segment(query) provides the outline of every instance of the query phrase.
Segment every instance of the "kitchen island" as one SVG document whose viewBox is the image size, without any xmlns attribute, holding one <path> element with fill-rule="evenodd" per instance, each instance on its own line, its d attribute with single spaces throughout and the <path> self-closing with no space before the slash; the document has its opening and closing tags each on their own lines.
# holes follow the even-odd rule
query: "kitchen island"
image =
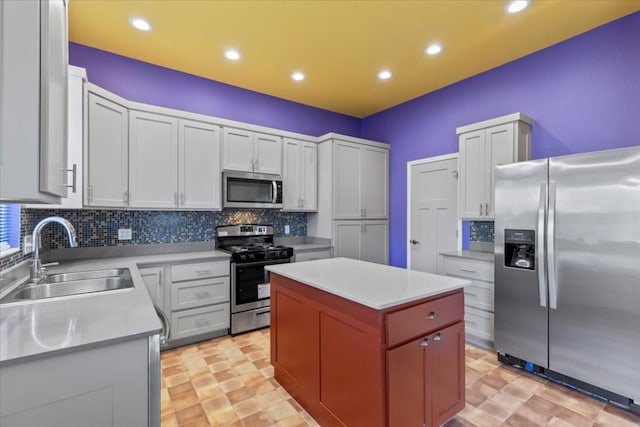
<svg viewBox="0 0 640 427">
<path fill-rule="evenodd" d="M 344 258 L 334 258 L 303 263 L 283 264 L 266 267 L 271 273 L 271 359 L 277 380 L 322 426 L 438 426 L 464 408 L 464 298 L 462 289 L 471 283 L 467 280 L 441 276 Z"/>
</svg>

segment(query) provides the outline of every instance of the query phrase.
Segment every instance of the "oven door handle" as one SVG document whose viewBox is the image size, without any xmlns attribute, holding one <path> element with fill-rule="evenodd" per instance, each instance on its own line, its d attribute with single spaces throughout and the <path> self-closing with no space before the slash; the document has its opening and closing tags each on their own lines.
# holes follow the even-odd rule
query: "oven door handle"
<svg viewBox="0 0 640 427">
<path fill-rule="evenodd" d="M 269 260 L 252 262 L 242 263 L 235 263 L 233 264 L 234 268 L 241 267 L 245 267 L 266 266 L 276 264 L 286 263 L 290 263 L 291 262 L 291 258 L 285 258 L 287 259 L 273 260 Z"/>
<path fill-rule="evenodd" d="M 267 309 L 263 311 L 260 311 L 255 313 L 256 316 L 260 315 L 269 314 L 270 312 L 270 308 Z"/>
</svg>

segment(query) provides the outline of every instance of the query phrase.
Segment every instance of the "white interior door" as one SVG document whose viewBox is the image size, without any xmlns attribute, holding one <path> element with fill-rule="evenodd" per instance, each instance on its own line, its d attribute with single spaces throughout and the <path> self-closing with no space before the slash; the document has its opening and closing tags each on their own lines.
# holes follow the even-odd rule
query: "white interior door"
<svg viewBox="0 0 640 427">
<path fill-rule="evenodd" d="M 458 218 L 457 201 L 458 203 L 457 181 L 458 158 L 456 154 L 409 162 L 408 167 L 408 206 L 408 269 L 443 274 L 443 269 L 440 252 L 457 250 L 458 238 L 457 234 Z"/>
</svg>

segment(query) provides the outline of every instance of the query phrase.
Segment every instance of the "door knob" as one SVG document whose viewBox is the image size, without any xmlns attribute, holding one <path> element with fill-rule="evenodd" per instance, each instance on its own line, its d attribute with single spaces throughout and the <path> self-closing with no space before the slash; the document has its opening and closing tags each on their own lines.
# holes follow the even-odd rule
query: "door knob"
<svg viewBox="0 0 640 427">
<path fill-rule="evenodd" d="M 416 240 L 412 239 L 411 238 L 410 243 L 414 245 L 418 244 L 420 243 Z"/>
</svg>

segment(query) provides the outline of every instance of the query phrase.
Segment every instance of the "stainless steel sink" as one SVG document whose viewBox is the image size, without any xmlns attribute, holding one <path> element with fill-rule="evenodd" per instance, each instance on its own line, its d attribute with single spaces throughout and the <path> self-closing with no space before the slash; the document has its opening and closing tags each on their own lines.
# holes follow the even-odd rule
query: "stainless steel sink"
<svg viewBox="0 0 640 427">
<path fill-rule="evenodd" d="M 27 282 L 20 285 L 15 289 L 0 300 L 0 303 L 6 303 L 68 296 L 118 290 L 124 290 L 134 288 L 129 269 L 110 269 L 108 270 L 97 270 L 77 272 L 53 274 L 34 284 Z"/>
</svg>

